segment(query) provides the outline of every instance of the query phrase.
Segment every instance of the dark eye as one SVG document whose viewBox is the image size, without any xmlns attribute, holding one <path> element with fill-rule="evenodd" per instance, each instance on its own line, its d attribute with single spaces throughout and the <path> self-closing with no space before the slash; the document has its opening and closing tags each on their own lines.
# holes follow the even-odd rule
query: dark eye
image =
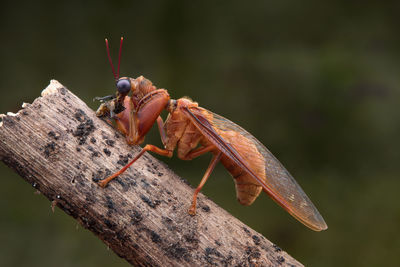
<svg viewBox="0 0 400 267">
<path fill-rule="evenodd" d="M 118 80 L 117 84 L 116 84 L 118 92 L 121 94 L 128 94 L 131 88 L 131 85 L 129 80 L 127 79 L 121 79 L 119 80 Z"/>
</svg>

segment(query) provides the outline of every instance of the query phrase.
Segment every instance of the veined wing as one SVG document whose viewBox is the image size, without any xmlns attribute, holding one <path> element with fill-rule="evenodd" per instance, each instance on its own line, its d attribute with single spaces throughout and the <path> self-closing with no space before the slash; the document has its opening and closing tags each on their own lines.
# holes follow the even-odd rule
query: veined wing
<svg viewBox="0 0 400 267">
<path fill-rule="evenodd" d="M 196 107 L 190 108 L 184 107 L 183 112 L 207 138 L 212 143 L 223 153 L 254 178 L 262 187 L 264 191 L 282 207 L 298 220 L 308 227 L 316 231 L 327 230 L 327 225 L 318 211 L 299 185 L 290 174 L 265 146 L 249 133 L 238 125 L 223 117 L 202 108 Z M 265 161 L 265 177 L 260 177 L 255 174 L 256 173 L 234 147 L 232 143 L 222 137 L 219 133 L 222 131 L 231 131 L 240 135 L 248 140 L 255 145 L 258 151 L 263 157 Z"/>
</svg>

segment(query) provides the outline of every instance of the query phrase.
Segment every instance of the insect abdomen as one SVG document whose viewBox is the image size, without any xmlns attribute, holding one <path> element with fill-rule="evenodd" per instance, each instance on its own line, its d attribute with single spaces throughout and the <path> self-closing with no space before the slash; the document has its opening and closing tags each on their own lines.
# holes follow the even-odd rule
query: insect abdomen
<svg viewBox="0 0 400 267">
<path fill-rule="evenodd" d="M 248 174 L 238 166 L 226 157 L 222 157 L 221 162 L 224 166 L 230 173 L 234 179 L 236 191 L 237 198 L 240 204 L 248 206 L 252 204 L 261 192 L 262 191 L 262 187 L 254 181 L 254 179 Z"/>
<path fill-rule="evenodd" d="M 244 136 L 233 131 L 221 131 L 220 133 L 224 138 L 240 155 L 246 162 L 249 167 L 260 179 L 265 180 L 265 163 L 264 159 L 253 142 Z M 227 157 L 221 157 L 221 162 L 230 173 L 234 179 L 236 188 L 237 198 L 242 205 L 251 205 L 262 191 L 262 188 L 254 178 Z"/>
</svg>

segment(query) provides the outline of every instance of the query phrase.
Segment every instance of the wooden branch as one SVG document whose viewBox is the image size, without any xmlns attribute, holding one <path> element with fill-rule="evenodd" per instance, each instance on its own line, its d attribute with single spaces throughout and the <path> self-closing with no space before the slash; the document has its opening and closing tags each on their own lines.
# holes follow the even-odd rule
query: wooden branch
<svg viewBox="0 0 400 267">
<path fill-rule="evenodd" d="M 197 216 L 191 216 L 187 213 L 194 190 L 163 164 L 147 154 L 122 175 L 102 190 L 92 179 L 105 177 L 120 168 L 139 151 L 139 147 L 129 147 L 122 136 L 103 121 L 97 118 L 92 110 L 77 97 L 53 79 L 50 84 L 32 104 L 24 104 L 22 109 L 16 114 L 3 115 L 0 127 L 0 159 L 56 205 L 74 218 L 104 241 L 113 251 L 133 265 L 148 266 L 302 266 L 301 264 L 268 240 L 229 214 L 203 195 L 199 194 Z"/>
</svg>

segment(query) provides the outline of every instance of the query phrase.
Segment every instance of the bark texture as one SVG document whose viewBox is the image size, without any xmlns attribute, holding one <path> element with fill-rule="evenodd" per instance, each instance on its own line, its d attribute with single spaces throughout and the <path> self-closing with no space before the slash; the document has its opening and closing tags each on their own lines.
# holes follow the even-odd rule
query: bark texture
<svg viewBox="0 0 400 267">
<path fill-rule="evenodd" d="M 94 112 L 83 102 L 58 82 L 53 79 L 50 84 L 32 104 L 24 104 L 22 109 L 16 114 L 3 115 L 0 127 L 0 159 L 60 208 L 73 217 L 107 244 L 113 251 L 133 265 L 146 266 L 303 266 L 267 239 L 232 216 L 203 195 L 199 194 L 197 216 L 190 216 L 187 211 L 193 194 L 193 188 L 175 174 L 162 163 L 146 154 L 122 175 L 109 184 L 104 190 L 96 184 L 94 179 L 103 178 L 119 169 L 139 151 L 140 147 L 130 147 L 126 144 L 125 139 L 110 126 L 96 117 Z"/>
</svg>

